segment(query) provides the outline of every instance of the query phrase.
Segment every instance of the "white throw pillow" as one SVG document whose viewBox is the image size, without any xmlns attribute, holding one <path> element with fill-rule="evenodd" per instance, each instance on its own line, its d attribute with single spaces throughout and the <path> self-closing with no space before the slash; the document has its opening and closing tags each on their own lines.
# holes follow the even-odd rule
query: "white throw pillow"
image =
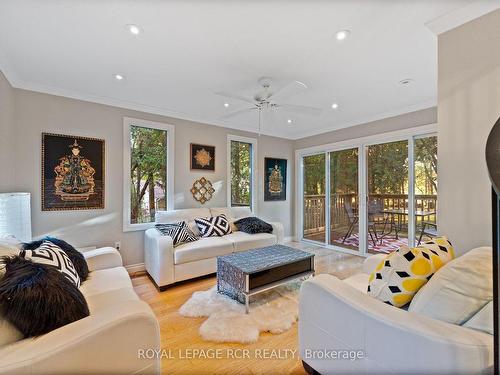
<svg viewBox="0 0 500 375">
<path fill-rule="evenodd" d="M 480 247 L 472 250 L 460 257 L 448 263 L 435 273 L 428 283 L 417 292 L 410 305 L 408 311 L 428 316 L 432 318 L 459 325 L 463 324 L 473 316 L 493 298 L 492 271 L 492 249 L 488 247 Z"/>
<path fill-rule="evenodd" d="M 475 314 L 470 320 L 466 322 L 463 326 L 477 330 L 483 331 L 492 335 L 493 335 L 493 301 L 491 301 Z"/>
<path fill-rule="evenodd" d="M 24 338 L 22 333 L 9 322 L 0 315 L 0 347 L 16 342 Z"/>
</svg>

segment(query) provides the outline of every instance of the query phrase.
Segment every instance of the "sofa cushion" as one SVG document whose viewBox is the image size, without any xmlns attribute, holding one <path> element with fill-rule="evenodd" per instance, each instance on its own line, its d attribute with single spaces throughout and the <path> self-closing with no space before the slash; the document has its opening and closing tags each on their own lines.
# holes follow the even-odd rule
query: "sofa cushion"
<svg viewBox="0 0 500 375">
<path fill-rule="evenodd" d="M 82 285 L 80 289 L 84 296 L 87 298 L 94 295 L 123 288 L 132 288 L 132 284 L 128 273 L 124 267 L 117 267 L 113 268 L 97 270 L 90 273 L 89 277 Z"/>
<path fill-rule="evenodd" d="M 256 217 L 247 217 L 236 220 L 234 223 L 237 228 L 241 231 L 249 234 L 266 233 L 272 233 L 273 229 L 272 225 Z"/>
<path fill-rule="evenodd" d="M 155 217 L 155 222 L 159 224 L 168 223 L 172 223 L 182 221 L 186 221 L 189 227 L 194 234 L 199 238 L 200 234 L 194 219 L 208 217 L 212 216 L 208 208 L 195 208 L 193 209 L 185 209 L 165 211 L 157 211 Z"/>
<path fill-rule="evenodd" d="M 229 254 L 233 252 L 233 243 L 221 237 L 209 237 L 205 238 L 201 238 L 197 241 L 181 245 L 175 248 L 174 255 L 174 264 L 180 264 L 199 260 L 212 258 L 217 256 Z"/>
<path fill-rule="evenodd" d="M 353 275 L 343 280 L 343 282 L 364 293 L 367 293 L 367 288 L 368 284 L 369 274 L 365 273 L 360 273 Z"/>
<path fill-rule="evenodd" d="M 450 243 L 445 237 L 434 239 L 415 248 L 411 248 L 404 246 L 385 257 L 370 275 L 369 279 L 368 294 L 375 298 L 392 305 L 398 307 L 404 306 L 410 302 L 417 292 L 432 276 L 442 265 L 450 261 L 453 257 L 453 249 Z"/>
<path fill-rule="evenodd" d="M 229 221 L 225 215 L 221 215 L 208 218 L 200 218 L 194 219 L 197 225 L 202 237 L 224 236 L 232 232 Z"/>
<path fill-rule="evenodd" d="M 415 296 L 409 308 L 410 312 L 424 315 L 451 323 L 461 325 L 470 319 L 493 298 L 492 271 L 492 249 L 488 247 L 480 247 L 472 250 L 442 267 L 432 278 Z"/>
<path fill-rule="evenodd" d="M 89 268 L 82 253 L 76 249 L 71 245 L 65 241 L 55 237 L 46 236 L 40 240 L 28 242 L 23 244 L 22 247 L 25 250 L 35 250 L 39 248 L 45 242 L 43 241 L 48 241 L 59 247 L 64 251 L 75 267 L 76 271 L 82 282 L 86 280 L 89 275 Z"/>
<path fill-rule="evenodd" d="M 490 301 L 469 320 L 462 326 L 481 331 L 488 333 L 492 335 L 494 334 L 493 327 L 493 301 Z"/>
<path fill-rule="evenodd" d="M 155 224 L 155 228 L 163 235 L 171 237 L 173 241 L 173 246 L 176 247 L 182 244 L 195 241 L 199 238 L 195 236 L 195 235 L 190 229 L 185 221 L 180 222 L 160 224 Z"/>
<path fill-rule="evenodd" d="M 81 280 L 76 268 L 69 256 L 57 245 L 47 240 L 43 240 L 39 246 L 32 250 L 21 250 L 19 255 L 23 258 L 28 259 L 35 263 L 45 264 L 55 268 L 64 275 L 67 279 L 78 287 L 80 286 Z M 86 275 L 88 275 L 88 268 L 86 268 Z M 86 264 L 85 260 L 82 255 L 83 262 Z"/>
<path fill-rule="evenodd" d="M 125 287 L 120 289 L 108 291 L 88 296 L 87 301 L 91 315 L 95 312 L 101 311 L 106 308 L 111 307 L 123 302 L 134 301 L 139 299 L 133 288 L 129 287 Z"/>
<path fill-rule="evenodd" d="M 238 231 L 225 236 L 222 238 L 234 244 L 234 251 L 237 252 L 273 245 L 277 243 L 277 238 L 275 235 L 267 233 L 249 234 L 244 232 Z"/>
<path fill-rule="evenodd" d="M 36 263 L 18 256 L 2 257 L 2 261 L 7 271 L 0 281 L 0 304 L 3 316 L 26 337 L 32 337 L 41 335 L 81 319 L 89 315 L 88 305 L 80 290 L 66 277 L 54 267 L 43 263 Z"/>
</svg>

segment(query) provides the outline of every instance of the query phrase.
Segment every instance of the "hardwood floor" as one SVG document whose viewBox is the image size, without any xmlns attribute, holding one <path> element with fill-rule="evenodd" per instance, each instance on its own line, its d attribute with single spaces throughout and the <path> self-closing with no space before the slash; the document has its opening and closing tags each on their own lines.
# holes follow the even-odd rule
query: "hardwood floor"
<svg viewBox="0 0 500 375">
<path fill-rule="evenodd" d="M 297 323 L 289 331 L 276 335 L 268 333 L 262 334 L 257 342 L 252 344 L 224 343 L 207 342 L 202 340 L 198 333 L 199 327 L 206 318 L 187 318 L 182 316 L 177 312 L 181 305 L 188 300 L 195 291 L 207 290 L 216 283 L 215 275 L 185 282 L 174 286 L 161 293 L 157 291 L 153 284 L 146 275 L 139 275 L 132 278 L 133 285 L 139 296 L 151 306 L 159 321 L 161 332 L 161 346 L 170 358 L 162 358 L 162 374 L 306 374 L 302 366 L 297 350 Z M 344 254 L 317 246 L 298 243 L 293 242 L 287 245 L 315 253 L 315 266 L 317 273 L 331 273 L 340 278 L 344 278 L 360 271 L 363 258 Z M 220 358 L 201 358 L 205 354 L 212 354 Z"/>
</svg>

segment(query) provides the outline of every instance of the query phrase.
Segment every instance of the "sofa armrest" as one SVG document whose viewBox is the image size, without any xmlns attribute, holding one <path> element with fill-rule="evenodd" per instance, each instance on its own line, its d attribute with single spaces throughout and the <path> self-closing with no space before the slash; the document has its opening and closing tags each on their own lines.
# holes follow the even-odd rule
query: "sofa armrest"
<svg viewBox="0 0 500 375">
<path fill-rule="evenodd" d="M 172 237 L 161 235 L 156 229 L 152 228 L 145 231 L 145 266 L 147 271 L 159 288 L 174 283 L 174 250 Z"/>
<path fill-rule="evenodd" d="M 283 244 L 284 242 L 284 228 L 282 224 L 278 222 L 270 222 L 269 224 L 273 227 L 273 231 L 272 234 L 276 235 L 278 244 Z"/>
<path fill-rule="evenodd" d="M 149 349 L 160 349 L 160 332 L 158 323 L 151 309 L 145 302 L 138 300 L 119 304 L 94 313 L 88 317 L 55 330 L 47 334 L 35 338 L 25 339 L 10 345 L 0 348 L 0 374 L 67 374 L 76 372 L 84 374 L 93 374 L 119 373 L 128 374 L 142 373 L 149 374 L 160 374 L 160 363 L 159 358 L 142 358 L 139 351 Z"/>
<path fill-rule="evenodd" d="M 375 254 L 377 255 L 372 255 L 368 257 L 364 260 L 362 269 L 363 273 L 370 274 L 373 272 L 380 262 L 385 258 L 387 254 Z"/>
<path fill-rule="evenodd" d="M 123 265 L 121 256 L 119 252 L 115 248 L 111 247 L 104 247 L 96 249 L 87 251 L 82 253 L 86 260 L 90 271 L 94 271 L 104 269 L 119 267 Z"/>
<path fill-rule="evenodd" d="M 355 289 L 333 276 L 324 274 L 303 283 L 300 293 L 299 310 L 299 348 L 302 359 L 320 373 L 386 373 L 477 373 L 493 364 L 493 339 L 492 335 L 418 315 L 386 304 Z M 311 358 L 311 350 L 336 350 L 359 351 L 363 353 L 362 358 L 355 360 L 330 360 Z"/>
</svg>

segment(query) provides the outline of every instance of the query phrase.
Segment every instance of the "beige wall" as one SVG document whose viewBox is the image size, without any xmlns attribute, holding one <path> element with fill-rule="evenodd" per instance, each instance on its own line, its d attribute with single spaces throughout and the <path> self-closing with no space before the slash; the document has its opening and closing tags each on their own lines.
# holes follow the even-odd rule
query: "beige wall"
<svg viewBox="0 0 500 375">
<path fill-rule="evenodd" d="M 491 219 L 490 186 L 485 161 L 485 143 L 490 130 L 500 115 L 500 11 L 495 11 L 443 34 L 438 37 L 438 152 L 439 166 L 438 175 L 439 197 L 439 208 L 438 223 L 440 232 L 449 236 L 460 254 L 477 246 L 491 244 Z"/>
<path fill-rule="evenodd" d="M 34 236 L 49 234 L 59 236 L 77 245 L 112 245 L 119 239 L 122 243 L 122 254 L 126 264 L 134 264 L 143 262 L 143 232 L 122 232 L 122 179 L 123 175 L 122 148 L 123 116 L 167 123 L 175 126 L 175 208 L 200 207 L 188 191 L 195 179 L 205 176 L 215 184 L 218 193 L 205 206 L 226 206 L 226 147 L 227 133 L 258 138 L 258 160 L 260 172 L 258 178 L 258 214 L 268 221 L 281 221 L 285 226 L 286 236 L 290 236 L 293 220 L 293 141 L 244 132 L 138 112 L 61 97 L 15 89 L 16 113 L 15 136 L 8 138 L 15 148 L 16 170 L 15 189 L 32 192 L 32 219 Z M 40 152 L 41 132 L 52 132 L 96 137 L 106 139 L 106 202 L 104 210 L 42 212 L 40 204 Z M 287 202 L 263 202 L 263 161 L 265 156 L 274 156 L 288 159 L 288 191 Z M 216 145 L 216 173 L 190 172 L 189 167 L 189 146 L 190 142 Z"/>
<path fill-rule="evenodd" d="M 315 146 L 333 143 L 346 140 L 368 136 L 419 126 L 423 125 L 432 124 L 437 122 L 437 109 L 435 107 L 426 109 L 388 118 L 350 127 L 329 132 L 309 137 L 300 139 L 295 142 L 295 148 L 300 149 Z"/>
<path fill-rule="evenodd" d="M 0 192 L 9 192 L 13 185 L 13 159 L 12 154 L 13 150 L 11 140 L 14 127 L 14 90 L 6 79 L 2 72 L 0 70 L 0 159 L 2 167 L 2 172 L 0 178 Z"/>
</svg>

